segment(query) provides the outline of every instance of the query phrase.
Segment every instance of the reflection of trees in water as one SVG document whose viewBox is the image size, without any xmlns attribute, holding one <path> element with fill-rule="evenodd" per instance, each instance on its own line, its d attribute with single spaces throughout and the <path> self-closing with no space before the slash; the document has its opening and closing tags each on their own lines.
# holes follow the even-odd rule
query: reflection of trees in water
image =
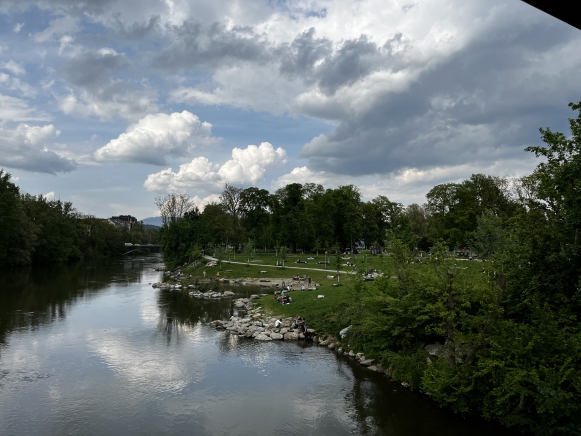
<svg viewBox="0 0 581 436">
<path fill-rule="evenodd" d="M 218 319 L 228 319 L 232 314 L 232 298 L 208 301 L 210 300 L 197 299 L 190 297 L 186 291 L 176 291 L 160 290 L 158 298 L 158 324 L 157 329 L 158 333 L 165 335 L 169 346 L 173 337 L 179 342 L 179 333 L 183 327 L 190 328 L 201 322 L 204 323 Z"/>
<path fill-rule="evenodd" d="M 262 288 L 255 286 L 234 286 L 227 284 L 212 283 L 211 288 L 222 292 L 230 290 L 237 294 L 233 297 L 218 299 L 201 299 L 190 297 L 187 290 L 174 291 L 160 290 L 158 297 L 158 311 L 159 309 L 157 332 L 166 336 L 168 346 L 174 338 L 179 342 L 179 335 L 184 327 L 191 328 L 200 323 L 204 324 L 214 320 L 227 320 L 237 311 L 233 306 L 233 299 L 245 297 L 262 292 Z M 246 312 L 241 311 L 239 315 L 243 316 Z"/>
<path fill-rule="evenodd" d="M 435 402 L 417 392 L 413 392 L 402 387 L 399 383 L 390 381 L 381 376 L 361 367 L 353 361 L 348 363 L 352 370 L 352 389 L 345 395 L 345 400 L 352 412 L 352 420 L 358 424 L 358 432 L 364 435 L 380 435 L 407 436 L 428 434 L 436 436 L 457 436 L 469 434 L 476 436 L 494 434 L 498 436 L 516 435 L 494 423 L 488 422 L 476 417 L 461 417 L 448 410 L 439 408 Z M 338 359 L 347 363 L 342 358 Z"/>
<path fill-rule="evenodd" d="M 142 259 L 112 259 L 84 261 L 67 264 L 29 267 L 0 271 L 0 343 L 4 343 L 8 334 L 15 329 L 20 328 L 36 329 L 43 325 L 66 317 L 67 313 L 80 299 L 84 300 L 93 298 L 102 290 L 110 286 L 112 282 L 118 283 L 132 283 L 140 281 L 144 263 L 157 263 L 161 258 L 156 255 Z"/>
</svg>

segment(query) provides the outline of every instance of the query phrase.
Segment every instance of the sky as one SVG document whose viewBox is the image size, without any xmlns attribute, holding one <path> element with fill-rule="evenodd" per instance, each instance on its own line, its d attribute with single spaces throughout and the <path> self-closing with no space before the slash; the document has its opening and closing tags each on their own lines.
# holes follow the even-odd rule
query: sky
<svg viewBox="0 0 581 436">
<path fill-rule="evenodd" d="M 342 1 L 320 0 L 0 0 L 0 167 L 11 174 L 23 192 L 71 201 L 79 211 L 101 217 L 128 213 L 140 219 L 157 215 L 154 197 L 172 192 L 189 194 L 200 208 L 217 199 L 226 182 L 242 188 L 256 186 L 273 191 L 289 183 L 319 183 L 329 188 L 350 184 L 357 185 L 366 201 L 380 195 L 404 204 L 425 203 L 425 194 L 436 184 L 461 181 L 476 173 L 515 177 L 529 174 L 539 161 L 523 148 L 540 144 L 539 126 L 568 133 L 569 102 L 581 100 L 581 31 L 517 0 L 360 0 Z"/>
</svg>

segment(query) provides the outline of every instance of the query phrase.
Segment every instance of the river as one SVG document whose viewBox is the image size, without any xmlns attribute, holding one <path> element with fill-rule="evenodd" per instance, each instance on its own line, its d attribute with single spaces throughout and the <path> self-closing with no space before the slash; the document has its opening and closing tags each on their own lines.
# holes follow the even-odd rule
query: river
<svg viewBox="0 0 581 436">
<path fill-rule="evenodd" d="M 208 320 L 228 318 L 233 312 L 231 300 L 200 301 L 178 292 L 157 290 L 150 286 L 162 276 L 153 269 L 161 265 L 160 254 L 0 272 L 0 435 L 115 435 L 183 434 L 192 435 L 366 435 L 415 436 L 424 435 L 514 435 L 494 424 L 475 418 L 464 418 L 441 409 L 427 397 L 358 366 L 347 357 L 339 356 L 325 348 L 303 343 L 257 342 L 216 331 L 205 324 Z M 252 293 L 253 289 L 241 287 L 232 289 L 241 295 Z"/>
</svg>

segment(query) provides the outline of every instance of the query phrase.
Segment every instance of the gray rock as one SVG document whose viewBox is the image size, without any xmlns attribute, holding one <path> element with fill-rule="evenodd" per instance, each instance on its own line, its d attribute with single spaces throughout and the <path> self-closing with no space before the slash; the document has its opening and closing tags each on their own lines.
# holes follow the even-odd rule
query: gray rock
<svg viewBox="0 0 581 436">
<path fill-rule="evenodd" d="M 223 294 L 223 296 L 227 297 L 229 296 L 233 296 L 235 295 L 234 292 L 230 291 L 225 291 Z"/>
<path fill-rule="evenodd" d="M 272 338 L 263 333 L 261 333 L 254 339 L 261 341 L 271 341 L 272 339 Z"/>
<path fill-rule="evenodd" d="M 374 361 L 373 359 L 365 359 L 360 361 L 360 365 L 368 367 L 373 365 Z"/>
<path fill-rule="evenodd" d="M 431 356 L 435 356 L 437 357 L 440 353 L 443 347 L 441 344 L 435 343 L 437 344 L 429 344 L 424 347 L 429 354 Z"/>
<path fill-rule="evenodd" d="M 349 330 L 353 327 L 351 325 L 341 330 L 339 333 L 342 339 L 343 338 L 344 338 Z"/>
<path fill-rule="evenodd" d="M 356 352 L 355 356 L 357 359 L 361 359 L 363 357 L 363 353 L 359 353 L 361 352 L 357 353 Z"/>
<path fill-rule="evenodd" d="M 280 334 L 284 334 L 283 335 L 289 331 L 289 329 L 287 328 L 281 328 L 280 330 Z"/>
<path fill-rule="evenodd" d="M 297 340 L 298 338 L 298 334 L 295 332 L 288 332 L 283 335 L 284 336 L 284 340 Z"/>
<path fill-rule="evenodd" d="M 379 372 L 377 366 L 371 365 L 373 366 L 369 366 L 368 369 L 375 372 Z"/>
<path fill-rule="evenodd" d="M 344 349 L 340 348 L 336 351 L 340 354 L 343 354 L 343 350 Z"/>
<path fill-rule="evenodd" d="M 270 336 L 271 339 L 274 340 L 281 340 L 283 339 L 283 335 L 278 333 L 271 333 Z"/>
<path fill-rule="evenodd" d="M 336 348 L 336 344 L 334 343 L 329 343 L 328 346 L 329 349 L 334 349 Z"/>
<path fill-rule="evenodd" d="M 319 345 L 324 346 L 328 346 L 329 344 L 329 340 L 322 340 L 324 341 L 320 341 L 319 344 Z"/>
<path fill-rule="evenodd" d="M 354 354 L 353 350 L 350 350 L 348 354 L 350 357 L 355 357 L 355 352 Z"/>
</svg>

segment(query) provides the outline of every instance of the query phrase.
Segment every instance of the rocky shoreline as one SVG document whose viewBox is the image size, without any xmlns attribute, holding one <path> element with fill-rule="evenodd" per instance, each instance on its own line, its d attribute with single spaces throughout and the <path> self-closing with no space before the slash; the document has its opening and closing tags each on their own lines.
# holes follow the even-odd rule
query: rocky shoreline
<svg viewBox="0 0 581 436">
<path fill-rule="evenodd" d="M 234 306 L 240 310 L 246 311 L 245 316 L 233 316 L 228 320 L 212 320 L 209 325 L 220 331 L 246 338 L 261 341 L 286 340 L 290 341 L 306 340 L 304 334 L 292 326 L 292 318 L 279 318 L 262 313 L 262 307 L 255 308 L 251 300 L 257 295 L 250 298 L 241 298 L 234 300 Z M 362 353 L 358 353 L 352 350 L 346 351 L 340 345 L 338 340 L 334 336 L 326 335 L 318 336 L 316 330 L 308 328 L 307 332 L 311 334 L 312 341 L 320 346 L 324 346 L 331 350 L 357 360 L 360 365 L 372 371 L 391 377 L 392 368 L 385 369 L 372 359 L 367 359 Z M 282 326 L 278 328 L 275 325 L 277 319 L 282 319 Z"/>
</svg>

